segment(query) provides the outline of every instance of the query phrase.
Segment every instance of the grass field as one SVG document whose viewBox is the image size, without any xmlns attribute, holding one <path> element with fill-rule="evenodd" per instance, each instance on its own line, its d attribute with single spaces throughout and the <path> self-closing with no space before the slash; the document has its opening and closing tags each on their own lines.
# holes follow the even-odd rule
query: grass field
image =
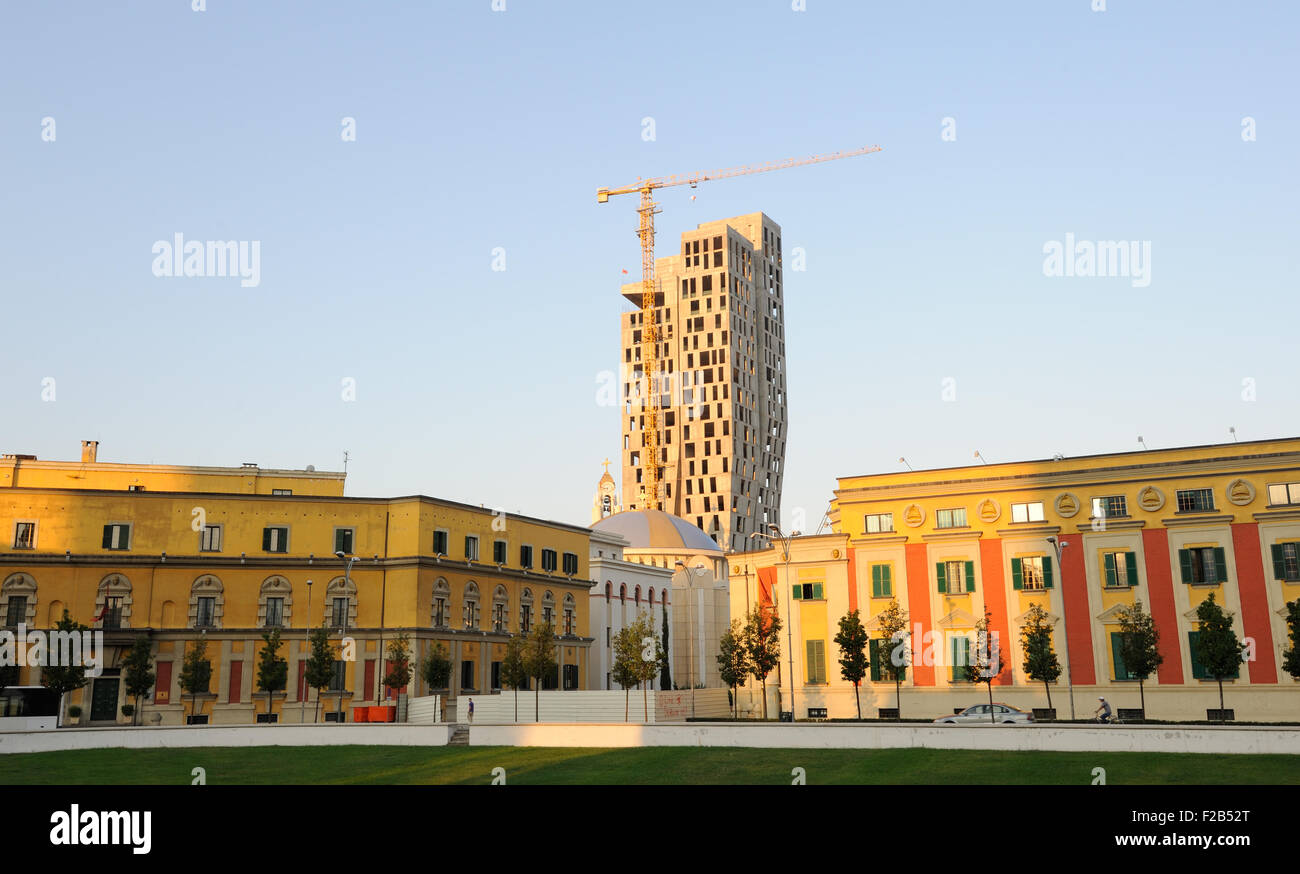
<svg viewBox="0 0 1300 874">
<path fill-rule="evenodd" d="M 0 785 L 69 784 L 189 784 L 194 767 L 204 767 L 208 785 L 371 784 L 488 785 L 494 768 L 504 768 L 509 785 L 735 785 L 790 784 L 794 767 L 804 768 L 807 784 L 990 784 L 1085 785 L 1093 781 L 1093 768 L 1104 767 L 1108 784 L 1176 785 L 1300 784 L 1300 756 L 1029 752 L 900 749 L 880 750 L 819 750 L 649 747 L 624 749 L 473 747 L 341 746 L 337 747 L 277 747 L 146 750 L 107 749 L 0 755 Z"/>
</svg>

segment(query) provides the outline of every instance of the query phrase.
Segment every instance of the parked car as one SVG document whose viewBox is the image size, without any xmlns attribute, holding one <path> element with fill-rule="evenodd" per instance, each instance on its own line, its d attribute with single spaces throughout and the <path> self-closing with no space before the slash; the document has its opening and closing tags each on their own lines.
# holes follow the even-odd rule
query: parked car
<svg viewBox="0 0 1300 874">
<path fill-rule="evenodd" d="M 1005 705 L 996 703 L 991 705 L 986 703 L 973 706 L 955 714 L 934 720 L 935 724 L 1022 724 L 1033 723 L 1032 713 Z"/>
</svg>

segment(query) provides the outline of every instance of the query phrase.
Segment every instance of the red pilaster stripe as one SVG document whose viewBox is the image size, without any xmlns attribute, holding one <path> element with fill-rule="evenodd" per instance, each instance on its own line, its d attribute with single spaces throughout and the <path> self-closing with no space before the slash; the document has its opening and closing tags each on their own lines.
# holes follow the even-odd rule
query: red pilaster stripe
<svg viewBox="0 0 1300 874">
<path fill-rule="evenodd" d="M 1013 648 L 1009 630 L 1008 604 L 1003 570 L 1001 540 L 996 538 L 989 540 L 981 540 L 979 546 L 980 564 L 985 603 L 991 615 L 992 630 L 996 632 L 1000 651 L 1001 671 L 993 681 L 993 685 L 1008 685 L 1012 684 L 1011 656 Z"/>
<path fill-rule="evenodd" d="M 1168 536 L 1167 529 L 1143 529 L 1142 535 L 1151 614 L 1160 638 L 1159 649 L 1164 658 L 1157 675 L 1160 684 L 1183 684 L 1181 653 L 1181 643 L 1173 592 Z"/>
<path fill-rule="evenodd" d="M 1073 682 L 1082 685 L 1091 685 L 1097 682 L 1093 655 L 1092 622 L 1087 594 L 1087 583 L 1085 559 L 1081 536 L 1062 552 L 1060 575 L 1060 584 L 1067 614 L 1066 623 L 1067 648 Z"/>
<path fill-rule="evenodd" d="M 852 612 L 858 609 L 857 583 L 856 564 L 856 550 L 850 547 L 847 552 L 848 596 L 848 611 Z"/>
<path fill-rule="evenodd" d="M 905 555 L 908 597 L 907 611 L 913 634 L 911 642 L 914 655 L 918 650 L 923 652 L 927 649 L 915 630 L 918 624 L 922 633 L 935 631 L 931 625 L 930 586 L 927 545 L 923 543 L 905 544 Z M 921 660 L 914 657 L 912 671 L 914 684 L 918 686 L 935 686 L 934 666 L 920 664 Z"/>
<path fill-rule="evenodd" d="M 1244 633 L 1255 640 L 1255 660 L 1247 663 L 1250 683 L 1271 684 L 1278 682 L 1267 595 L 1267 585 L 1257 523 L 1247 523 L 1235 523 L 1231 525 Z"/>
</svg>

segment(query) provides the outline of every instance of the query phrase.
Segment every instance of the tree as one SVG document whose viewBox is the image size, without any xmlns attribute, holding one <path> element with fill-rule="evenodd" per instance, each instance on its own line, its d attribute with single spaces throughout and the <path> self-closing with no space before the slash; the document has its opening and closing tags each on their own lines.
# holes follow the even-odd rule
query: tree
<svg viewBox="0 0 1300 874">
<path fill-rule="evenodd" d="M 211 678 L 211 665 L 206 656 L 207 641 L 204 636 L 193 642 L 193 647 L 186 650 L 179 680 L 180 688 L 191 696 L 191 706 L 190 721 L 195 721 L 198 694 L 208 692 Z"/>
<path fill-rule="evenodd" d="M 733 619 L 729 628 L 720 638 L 720 651 L 717 658 L 721 680 L 732 690 L 733 717 L 736 715 L 734 709 L 738 703 L 736 691 L 750 673 L 749 655 L 745 643 L 745 635 L 744 628 L 739 619 Z"/>
<path fill-rule="evenodd" d="M 280 627 L 277 627 L 262 635 L 265 644 L 259 656 L 257 680 L 259 690 L 265 692 L 267 697 L 266 715 L 268 723 L 273 709 L 273 694 L 286 690 L 288 675 L 288 662 L 278 652 L 282 644 Z"/>
<path fill-rule="evenodd" d="M 1121 608 L 1119 615 L 1121 631 L 1121 657 L 1128 675 L 1139 680 L 1141 709 L 1145 712 L 1144 683 L 1165 660 L 1159 649 L 1159 635 L 1152 616 L 1144 611 L 1142 603 L 1138 601 L 1131 607 Z"/>
<path fill-rule="evenodd" d="M 85 676 L 85 665 L 47 665 L 42 667 L 41 676 L 41 683 L 57 695 L 59 703 L 60 717 L 58 721 L 60 725 L 64 697 L 68 692 L 82 688 L 88 684 L 89 679 Z M 66 607 L 54 630 L 63 634 L 81 634 L 90 630 L 88 626 L 72 620 Z"/>
<path fill-rule="evenodd" d="M 991 689 L 991 682 L 1001 673 L 1000 650 L 997 632 L 991 630 L 991 615 L 986 605 L 983 618 L 976 623 L 976 644 L 969 663 L 964 667 L 966 680 L 973 683 L 983 683 L 987 685 L 990 707 L 990 721 L 995 722 Z"/>
<path fill-rule="evenodd" d="M 883 639 L 890 642 L 888 659 L 883 659 L 881 666 L 883 675 L 896 684 L 896 709 L 901 720 L 901 683 L 905 678 L 907 667 L 910 663 L 910 634 L 907 630 L 908 626 L 908 615 L 901 608 L 896 599 L 891 599 L 890 604 L 877 616 L 879 629 Z"/>
<path fill-rule="evenodd" d="M 860 699 L 860 684 L 867 674 L 869 663 L 867 655 L 868 634 L 861 621 L 859 611 L 855 609 L 839 619 L 839 631 L 833 640 L 840 648 L 839 662 L 842 678 L 852 683 L 854 687 L 858 719 L 862 718 Z"/>
<path fill-rule="evenodd" d="M 420 668 L 422 677 L 430 690 L 448 690 L 452 667 L 451 661 L 446 650 L 441 642 L 435 642 L 433 648 L 429 650 L 421 664 Z"/>
<path fill-rule="evenodd" d="M 773 611 L 765 610 L 762 604 L 757 604 L 747 615 L 744 631 L 744 640 L 751 675 L 761 683 L 763 702 L 763 718 L 767 719 L 766 679 L 779 662 L 780 654 L 779 632 L 781 628 L 780 617 Z"/>
<path fill-rule="evenodd" d="M 132 697 L 134 701 L 131 714 L 133 726 L 138 724 L 139 704 L 140 698 L 146 696 L 155 683 L 155 674 L 152 669 L 152 649 L 148 636 L 141 634 L 136 637 L 133 645 L 122 660 L 123 673 L 126 694 Z"/>
<path fill-rule="evenodd" d="M 412 674 L 410 666 L 410 639 L 408 634 L 402 633 L 389 642 L 387 655 L 389 672 L 384 679 L 384 685 L 389 688 L 399 690 L 409 685 Z"/>
<path fill-rule="evenodd" d="M 623 628 L 614 636 L 613 659 L 611 678 L 625 690 L 625 722 L 629 720 L 629 703 L 630 689 L 638 683 L 640 675 L 639 666 L 641 659 L 641 640 L 634 623 Z"/>
<path fill-rule="evenodd" d="M 668 603 L 666 598 L 662 601 L 661 644 L 664 654 L 660 676 L 660 689 L 669 690 L 673 689 L 671 677 L 671 661 L 668 656 L 669 650 L 669 626 Z"/>
<path fill-rule="evenodd" d="M 524 664 L 529 677 L 536 679 L 535 698 L 535 721 L 540 721 L 540 690 L 545 679 L 551 671 L 558 668 L 556 657 L 556 645 L 553 624 L 548 621 L 543 621 L 529 634 L 525 651 Z"/>
<path fill-rule="evenodd" d="M 1196 642 L 1197 657 L 1205 672 L 1218 682 L 1221 713 L 1224 709 L 1223 696 L 1223 679 L 1237 676 L 1246 645 L 1238 639 L 1232 626 L 1232 620 L 1223 611 L 1212 591 L 1197 609 L 1199 632 Z"/>
<path fill-rule="evenodd" d="M 331 683 L 335 674 L 335 653 L 330 641 L 328 628 L 323 625 L 310 633 L 310 651 L 304 672 L 308 687 L 317 689 L 317 704 L 313 711 L 313 722 L 317 722 L 321 694 Z"/>
<path fill-rule="evenodd" d="M 1052 627 L 1048 613 L 1037 602 L 1027 610 L 1025 622 L 1021 627 L 1021 640 L 1024 656 L 1022 667 L 1027 677 L 1033 680 L 1044 682 L 1047 698 L 1048 709 L 1052 708 L 1050 692 L 1050 684 L 1058 679 L 1063 669 L 1053 648 Z"/>
<path fill-rule="evenodd" d="M 648 611 L 639 615 L 629 627 L 639 645 L 634 669 L 637 680 L 643 691 L 644 720 L 648 723 L 648 693 L 650 684 L 659 672 L 666 655 L 655 635 L 652 617 Z"/>
<path fill-rule="evenodd" d="M 1284 652 L 1282 666 L 1293 678 L 1300 679 L 1300 599 L 1287 603 L 1288 614 L 1286 618 L 1291 643 L 1291 647 Z"/>
<path fill-rule="evenodd" d="M 501 666 L 501 680 L 504 685 L 514 690 L 515 706 L 515 722 L 518 723 L 518 692 L 520 688 L 525 688 L 528 680 L 529 675 L 525 661 L 525 654 L 527 646 L 526 639 L 520 635 L 514 635 L 507 641 L 505 656 Z M 446 669 L 449 676 L 450 670 L 450 663 L 448 660 Z"/>
</svg>

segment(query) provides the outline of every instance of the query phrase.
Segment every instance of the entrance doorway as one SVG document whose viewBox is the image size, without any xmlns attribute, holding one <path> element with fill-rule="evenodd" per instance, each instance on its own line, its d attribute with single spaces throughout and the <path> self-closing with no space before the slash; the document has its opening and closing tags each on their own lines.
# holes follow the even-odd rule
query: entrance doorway
<svg viewBox="0 0 1300 874">
<path fill-rule="evenodd" d="M 90 721 L 116 721 L 117 706 L 120 681 L 118 677 L 101 677 L 93 680 L 90 714 Z"/>
</svg>

